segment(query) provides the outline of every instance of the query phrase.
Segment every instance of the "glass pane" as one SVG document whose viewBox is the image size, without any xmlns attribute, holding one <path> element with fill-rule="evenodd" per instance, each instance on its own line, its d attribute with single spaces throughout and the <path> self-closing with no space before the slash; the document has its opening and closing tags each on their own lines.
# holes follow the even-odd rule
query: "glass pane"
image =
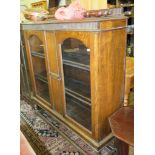
<svg viewBox="0 0 155 155">
<path fill-rule="evenodd" d="M 91 110 L 90 106 L 88 106 L 81 101 L 79 101 L 79 100 L 75 98 L 70 95 L 66 94 L 66 99 L 67 105 L 66 103 L 67 115 L 69 116 L 76 121 L 88 129 L 91 130 Z"/>
<path fill-rule="evenodd" d="M 26 52 L 25 45 L 23 41 L 23 34 L 21 33 L 20 48 L 20 56 L 21 60 L 20 58 L 21 66 L 21 73 L 23 77 L 22 77 L 24 81 L 25 90 L 24 88 L 23 92 L 24 91 L 26 95 L 30 96 L 31 90 L 30 76 L 27 62 L 27 57 Z"/>
<path fill-rule="evenodd" d="M 88 70 L 89 68 L 90 60 L 90 56 L 89 49 L 87 49 L 85 45 L 80 41 L 75 39 L 70 38 L 66 40 L 65 40 L 62 46 L 63 51 L 62 56 L 63 54 L 63 59 L 66 63 L 69 62 L 67 63 L 72 63 L 78 65 L 80 65 L 87 68 Z"/>
<path fill-rule="evenodd" d="M 44 99 L 45 100 L 49 102 L 50 102 L 49 92 L 48 85 L 47 74 L 45 62 L 44 50 L 42 41 L 36 36 L 35 37 L 34 35 L 30 37 L 29 42 L 31 51 L 32 59 L 33 68 L 35 79 L 37 95 Z"/>
<path fill-rule="evenodd" d="M 86 128 L 90 130 L 91 130 L 91 106 L 90 97 L 91 99 L 90 90 L 90 50 L 79 40 L 72 38 L 68 38 L 63 42 L 62 47 L 62 56 L 63 60 L 64 78 L 65 85 L 66 105 L 66 114 L 80 124 Z"/>
</svg>

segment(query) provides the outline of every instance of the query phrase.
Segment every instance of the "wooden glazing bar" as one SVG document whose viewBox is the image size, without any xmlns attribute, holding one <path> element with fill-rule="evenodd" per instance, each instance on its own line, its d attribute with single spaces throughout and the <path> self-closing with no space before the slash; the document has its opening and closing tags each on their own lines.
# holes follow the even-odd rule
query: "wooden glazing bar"
<svg viewBox="0 0 155 155">
<path fill-rule="evenodd" d="M 37 52 L 33 51 L 31 52 L 32 56 L 35 56 L 41 58 L 45 58 L 44 54 L 42 53 Z"/>
</svg>

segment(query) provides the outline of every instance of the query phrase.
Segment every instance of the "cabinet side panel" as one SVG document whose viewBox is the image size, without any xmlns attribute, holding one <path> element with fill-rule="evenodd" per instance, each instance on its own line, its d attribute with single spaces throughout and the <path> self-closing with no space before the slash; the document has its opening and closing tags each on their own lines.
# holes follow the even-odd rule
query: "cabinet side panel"
<svg viewBox="0 0 155 155">
<path fill-rule="evenodd" d="M 105 135 L 106 126 L 107 122 L 106 123 L 106 118 L 109 112 L 111 105 L 110 99 L 112 95 L 112 91 L 111 93 L 112 87 L 112 82 L 111 84 L 112 78 L 111 74 L 112 70 L 112 64 L 110 58 L 111 60 L 112 48 L 112 32 L 110 31 L 102 33 L 100 33 L 98 34 L 98 38 L 97 40 L 94 44 L 94 50 L 95 50 L 93 58 L 93 66 L 91 71 L 94 72 L 90 75 L 92 75 L 93 85 L 91 86 L 94 86 L 92 90 L 93 90 L 93 111 L 92 115 L 93 119 L 93 124 L 94 128 L 93 135 L 96 141 L 100 141 Z M 96 50 L 96 46 L 98 45 L 98 47 Z"/>
<path fill-rule="evenodd" d="M 115 111 L 119 107 L 117 106 L 120 102 L 122 107 L 124 100 L 125 82 L 125 76 L 126 58 L 126 35 L 126 29 L 121 29 L 123 30 L 117 30 L 113 31 L 113 49 L 114 47 L 113 51 L 114 59 L 113 58 L 114 63 L 113 84 L 113 98 L 115 102 L 114 104 L 117 105 L 112 107 L 112 112 Z"/>
<path fill-rule="evenodd" d="M 125 28 L 120 30 L 116 30 L 112 31 L 102 32 L 101 33 L 99 37 L 100 38 L 99 43 L 99 48 L 96 60 L 98 62 L 94 69 L 93 68 L 95 77 L 94 82 L 95 87 L 94 93 L 93 108 L 94 110 L 93 115 L 95 123 L 96 124 L 94 132 L 94 136 L 97 141 L 101 140 L 110 133 L 110 127 L 108 121 L 108 117 L 115 111 L 120 107 L 123 101 L 124 91 L 125 67 L 125 60 L 126 38 L 126 32 Z"/>
</svg>

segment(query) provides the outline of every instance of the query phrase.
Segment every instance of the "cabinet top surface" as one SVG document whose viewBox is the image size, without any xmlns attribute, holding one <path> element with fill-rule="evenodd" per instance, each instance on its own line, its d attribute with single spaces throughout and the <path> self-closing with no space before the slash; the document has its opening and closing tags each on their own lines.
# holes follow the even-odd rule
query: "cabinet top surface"
<svg viewBox="0 0 155 155">
<path fill-rule="evenodd" d="M 99 24 L 104 22 L 107 21 L 125 20 L 128 19 L 124 16 L 118 15 L 120 16 L 110 16 L 106 17 L 92 18 L 86 18 L 82 20 L 58 20 L 54 19 L 46 21 L 34 22 L 29 22 L 21 23 L 21 29 L 24 30 L 57 30 L 80 30 L 89 31 L 96 30 L 100 30 L 100 28 Z M 122 26 L 124 26 L 123 24 Z"/>
<path fill-rule="evenodd" d="M 80 20 L 62 20 L 52 19 L 44 21 L 33 22 L 29 21 L 22 23 L 20 24 L 22 25 L 33 24 L 31 25 L 42 24 L 53 24 L 57 23 L 61 24 L 68 23 L 76 23 L 74 24 L 78 23 L 93 22 L 99 22 L 107 20 L 114 20 L 123 19 L 127 18 L 127 17 L 119 15 L 120 16 L 114 16 L 102 17 L 94 18 L 96 17 L 87 18 Z"/>
</svg>

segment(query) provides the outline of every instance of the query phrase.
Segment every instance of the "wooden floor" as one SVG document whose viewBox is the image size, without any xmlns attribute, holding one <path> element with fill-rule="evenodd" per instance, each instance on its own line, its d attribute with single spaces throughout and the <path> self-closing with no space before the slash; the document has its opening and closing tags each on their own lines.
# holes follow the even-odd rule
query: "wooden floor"
<svg viewBox="0 0 155 155">
<path fill-rule="evenodd" d="M 36 155 L 36 154 L 32 148 L 29 143 L 26 139 L 22 132 L 20 132 L 20 155 Z"/>
</svg>

